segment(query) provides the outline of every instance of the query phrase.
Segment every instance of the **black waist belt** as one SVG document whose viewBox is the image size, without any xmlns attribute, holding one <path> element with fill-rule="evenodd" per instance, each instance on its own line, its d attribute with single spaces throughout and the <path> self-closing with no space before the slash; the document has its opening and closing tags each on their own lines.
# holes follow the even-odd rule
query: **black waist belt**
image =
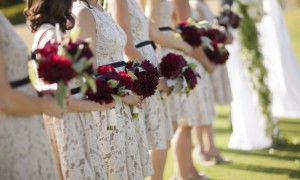
<svg viewBox="0 0 300 180">
<path fill-rule="evenodd" d="M 162 31 L 175 31 L 170 27 L 159 27 L 159 30 Z"/>
<path fill-rule="evenodd" d="M 126 65 L 125 61 L 118 61 L 120 62 L 110 63 L 112 64 L 108 64 L 106 65 L 110 65 L 116 68 L 123 67 L 127 66 Z"/>
<path fill-rule="evenodd" d="M 10 86 L 13 88 L 16 88 L 26 85 L 30 83 L 30 80 L 28 76 L 26 77 L 25 78 L 13 81 L 10 82 Z"/>
<path fill-rule="evenodd" d="M 152 46 L 154 50 L 156 50 L 156 46 L 154 42 L 152 41 L 144 41 L 136 45 L 136 48 L 140 48 L 145 46 L 150 45 Z"/>
</svg>

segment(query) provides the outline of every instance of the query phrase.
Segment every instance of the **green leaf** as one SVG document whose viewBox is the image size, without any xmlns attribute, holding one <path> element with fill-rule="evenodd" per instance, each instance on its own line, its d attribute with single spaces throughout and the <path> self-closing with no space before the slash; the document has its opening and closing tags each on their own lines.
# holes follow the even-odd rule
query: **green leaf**
<svg viewBox="0 0 300 180">
<path fill-rule="evenodd" d="M 120 96 L 116 95 L 112 95 L 112 96 L 116 103 L 121 103 L 122 102 L 122 98 Z"/>
<path fill-rule="evenodd" d="M 132 71 L 128 71 L 128 75 L 133 79 L 131 80 L 137 80 L 138 78 Z"/>
<path fill-rule="evenodd" d="M 81 94 L 85 94 L 88 88 L 88 85 L 84 83 L 82 83 L 80 87 L 80 92 Z"/>
<path fill-rule="evenodd" d="M 57 90 L 55 94 L 55 97 L 57 101 L 59 106 L 62 107 L 64 106 L 64 100 L 67 94 L 67 87 L 64 82 L 60 81 L 58 83 Z"/>
<path fill-rule="evenodd" d="M 119 82 L 120 81 L 114 80 L 109 80 L 108 79 L 109 87 L 114 88 L 116 88 L 118 86 Z"/>
<path fill-rule="evenodd" d="M 80 32 L 80 28 L 78 27 L 73 30 L 72 31 L 70 35 L 70 38 L 73 40 L 77 39 L 78 36 Z"/>
<path fill-rule="evenodd" d="M 93 93 L 96 93 L 97 89 L 96 83 L 95 79 L 89 76 L 85 76 L 86 81 L 88 85 L 92 90 Z"/>
<path fill-rule="evenodd" d="M 197 64 L 195 63 L 189 63 L 188 66 L 193 70 L 195 70 L 197 68 Z"/>
</svg>

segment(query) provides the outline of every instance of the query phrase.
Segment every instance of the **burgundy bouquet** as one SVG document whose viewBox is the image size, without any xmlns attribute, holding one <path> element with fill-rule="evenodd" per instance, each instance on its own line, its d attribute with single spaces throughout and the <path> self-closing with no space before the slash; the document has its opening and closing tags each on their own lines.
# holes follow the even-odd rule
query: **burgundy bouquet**
<svg viewBox="0 0 300 180">
<path fill-rule="evenodd" d="M 178 24 L 176 28 L 180 37 L 185 41 L 192 46 L 197 47 L 195 46 L 200 46 L 202 43 L 201 37 L 205 31 L 205 29 L 204 28 L 200 28 L 195 25 L 191 20 L 187 20 L 189 21 L 184 21 Z"/>
<path fill-rule="evenodd" d="M 227 29 L 231 28 L 235 29 L 239 27 L 240 19 L 241 18 L 228 7 L 226 5 L 223 10 L 217 18 L 218 23 L 220 26 L 224 26 Z"/>
<path fill-rule="evenodd" d="M 87 92 L 86 95 L 88 99 L 96 102 L 101 104 L 105 103 L 107 104 L 113 102 L 113 100 L 120 101 L 120 97 L 123 97 L 130 94 L 133 86 L 133 83 L 131 78 L 127 73 L 123 71 L 117 72 L 113 66 L 108 65 L 106 66 L 100 66 L 97 68 L 96 79 L 96 84 L 97 90 L 95 94 L 90 88 Z"/>
<path fill-rule="evenodd" d="M 159 80 L 159 73 L 156 67 L 153 66 L 148 60 L 144 60 L 141 64 L 136 61 L 131 61 L 126 63 L 126 72 L 132 77 L 133 81 L 133 89 L 132 89 L 136 94 L 145 98 L 149 97 L 155 94 L 155 91 L 157 88 Z"/>
<path fill-rule="evenodd" d="M 208 37 L 210 40 L 220 43 L 225 43 L 226 41 L 226 34 L 218 29 L 214 28 L 210 28 L 208 29 L 204 32 L 204 36 Z"/>
<path fill-rule="evenodd" d="M 167 79 L 167 82 L 168 86 L 172 87 L 175 92 L 189 94 L 190 90 L 194 89 L 196 87 L 197 83 L 197 77 L 201 77 L 195 71 L 196 65 L 192 63 L 187 63 L 183 56 L 171 53 L 170 53 L 163 57 L 159 66 L 160 68 L 161 75 Z"/>
<path fill-rule="evenodd" d="M 94 91 L 96 90 L 95 82 L 91 75 L 93 73 L 92 60 L 93 54 L 90 48 L 90 42 L 86 40 L 77 40 L 70 37 L 65 36 L 61 41 L 50 41 L 46 43 L 44 47 L 36 50 L 34 54 L 36 55 L 34 60 L 39 64 L 37 70 L 39 78 L 45 82 L 50 84 L 57 83 L 57 90 L 55 96 L 57 100 L 59 105 L 63 106 L 64 99 L 67 94 L 68 88 L 67 83 L 73 79 L 77 79 L 81 84 L 81 91 L 83 94 L 87 90 L 88 86 Z"/>
<path fill-rule="evenodd" d="M 210 47 L 205 47 L 204 50 L 205 54 L 206 54 L 210 61 L 214 62 L 216 64 L 225 64 L 229 57 L 229 53 L 225 47 L 225 45 L 221 43 L 219 43 L 215 41 L 211 41 Z"/>
</svg>

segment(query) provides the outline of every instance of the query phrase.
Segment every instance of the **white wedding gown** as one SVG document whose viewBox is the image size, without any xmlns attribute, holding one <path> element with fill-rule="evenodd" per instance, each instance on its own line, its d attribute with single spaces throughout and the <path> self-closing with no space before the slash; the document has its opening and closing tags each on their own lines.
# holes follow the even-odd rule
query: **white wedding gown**
<svg viewBox="0 0 300 180">
<path fill-rule="evenodd" d="M 266 135 L 265 126 L 266 120 L 260 112 L 257 95 L 253 89 L 251 88 L 251 84 L 247 75 L 247 70 L 242 61 L 242 57 L 240 53 L 240 46 L 238 37 L 237 32 L 233 33 L 235 39 L 233 44 L 229 45 L 228 48 L 230 55 L 229 59 L 227 63 L 229 77 L 232 91 L 233 99 L 231 106 L 231 113 L 232 125 L 233 131 L 230 138 L 229 147 L 233 149 L 245 150 L 260 149 L 267 148 L 271 146 L 271 141 Z"/>
<path fill-rule="evenodd" d="M 272 111 L 273 115 L 277 117 L 296 118 L 300 118 L 300 68 L 294 53 L 291 47 L 290 39 L 284 19 L 284 16 L 280 5 L 277 0 L 264 0 L 263 4 L 266 14 L 261 22 L 258 26 L 260 31 L 261 36 L 260 41 L 262 46 L 262 50 L 264 57 L 265 65 L 268 71 L 268 80 L 267 80 L 270 90 L 272 94 Z"/>
</svg>

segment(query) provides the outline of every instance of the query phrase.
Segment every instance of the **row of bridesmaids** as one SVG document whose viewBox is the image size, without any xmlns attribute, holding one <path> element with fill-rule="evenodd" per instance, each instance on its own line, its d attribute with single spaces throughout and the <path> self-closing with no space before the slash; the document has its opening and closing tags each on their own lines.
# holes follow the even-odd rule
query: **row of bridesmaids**
<svg viewBox="0 0 300 180">
<path fill-rule="evenodd" d="M 60 24 L 61 35 L 79 27 L 79 39 L 92 38 L 92 50 L 95 56 L 94 61 L 94 67 L 124 61 L 138 60 L 140 62 L 146 59 L 156 66 L 164 55 L 171 52 L 183 54 L 189 62 L 194 62 L 198 64 L 197 71 L 202 76 L 200 82 L 187 98 L 183 99 L 179 94 L 173 93 L 162 101 L 161 92 L 171 94 L 165 79 L 161 78 L 159 82 L 161 88 L 152 96 L 144 100 L 139 96 L 134 94 L 123 97 L 121 103 L 100 104 L 84 99 L 83 94 L 78 93 L 71 94 L 65 108 L 58 107 L 52 97 L 43 91 L 43 98 L 36 97 L 36 90 L 46 89 L 40 79 L 33 83 L 35 88 L 29 83 L 27 63 L 27 48 L 1 13 L 0 18 L 0 66 L 1 70 L 0 81 L 1 89 L 0 96 L 0 146 L 1 150 L 0 161 L 0 179 L 107 179 L 115 180 L 124 179 L 139 180 L 148 177 L 157 180 L 162 179 L 168 150 L 172 139 L 172 145 L 174 150 L 175 170 L 174 179 L 208 179 L 205 175 L 198 172 L 192 162 L 192 130 L 194 130 L 196 146 L 194 155 L 202 162 L 210 162 L 210 158 L 215 158 L 219 162 L 225 162 L 214 145 L 212 122 L 215 116 L 214 103 L 228 104 L 231 100 L 227 71 L 225 66 L 217 66 L 209 61 L 201 47 L 192 47 L 185 42 L 173 37 L 172 25 L 192 17 L 197 21 L 205 19 L 211 21 L 213 17 L 205 2 L 193 0 L 190 7 L 189 0 L 104 0 L 103 5 L 96 0 L 63 0 L 44 1 L 40 0 L 27 0 L 27 8 L 23 11 L 31 30 L 34 34 L 33 51 L 44 46 L 49 41 L 55 39 L 59 36 L 55 29 L 55 24 Z M 107 119 L 117 117 L 117 130 L 113 131 L 107 130 Z M 130 106 L 137 106 L 142 108 L 137 121 L 131 116 Z M 73 80 L 68 84 L 72 88 L 77 88 L 79 82 Z M 153 42 L 158 45 L 157 50 Z M 205 138 L 209 139 L 207 144 Z"/>
</svg>

